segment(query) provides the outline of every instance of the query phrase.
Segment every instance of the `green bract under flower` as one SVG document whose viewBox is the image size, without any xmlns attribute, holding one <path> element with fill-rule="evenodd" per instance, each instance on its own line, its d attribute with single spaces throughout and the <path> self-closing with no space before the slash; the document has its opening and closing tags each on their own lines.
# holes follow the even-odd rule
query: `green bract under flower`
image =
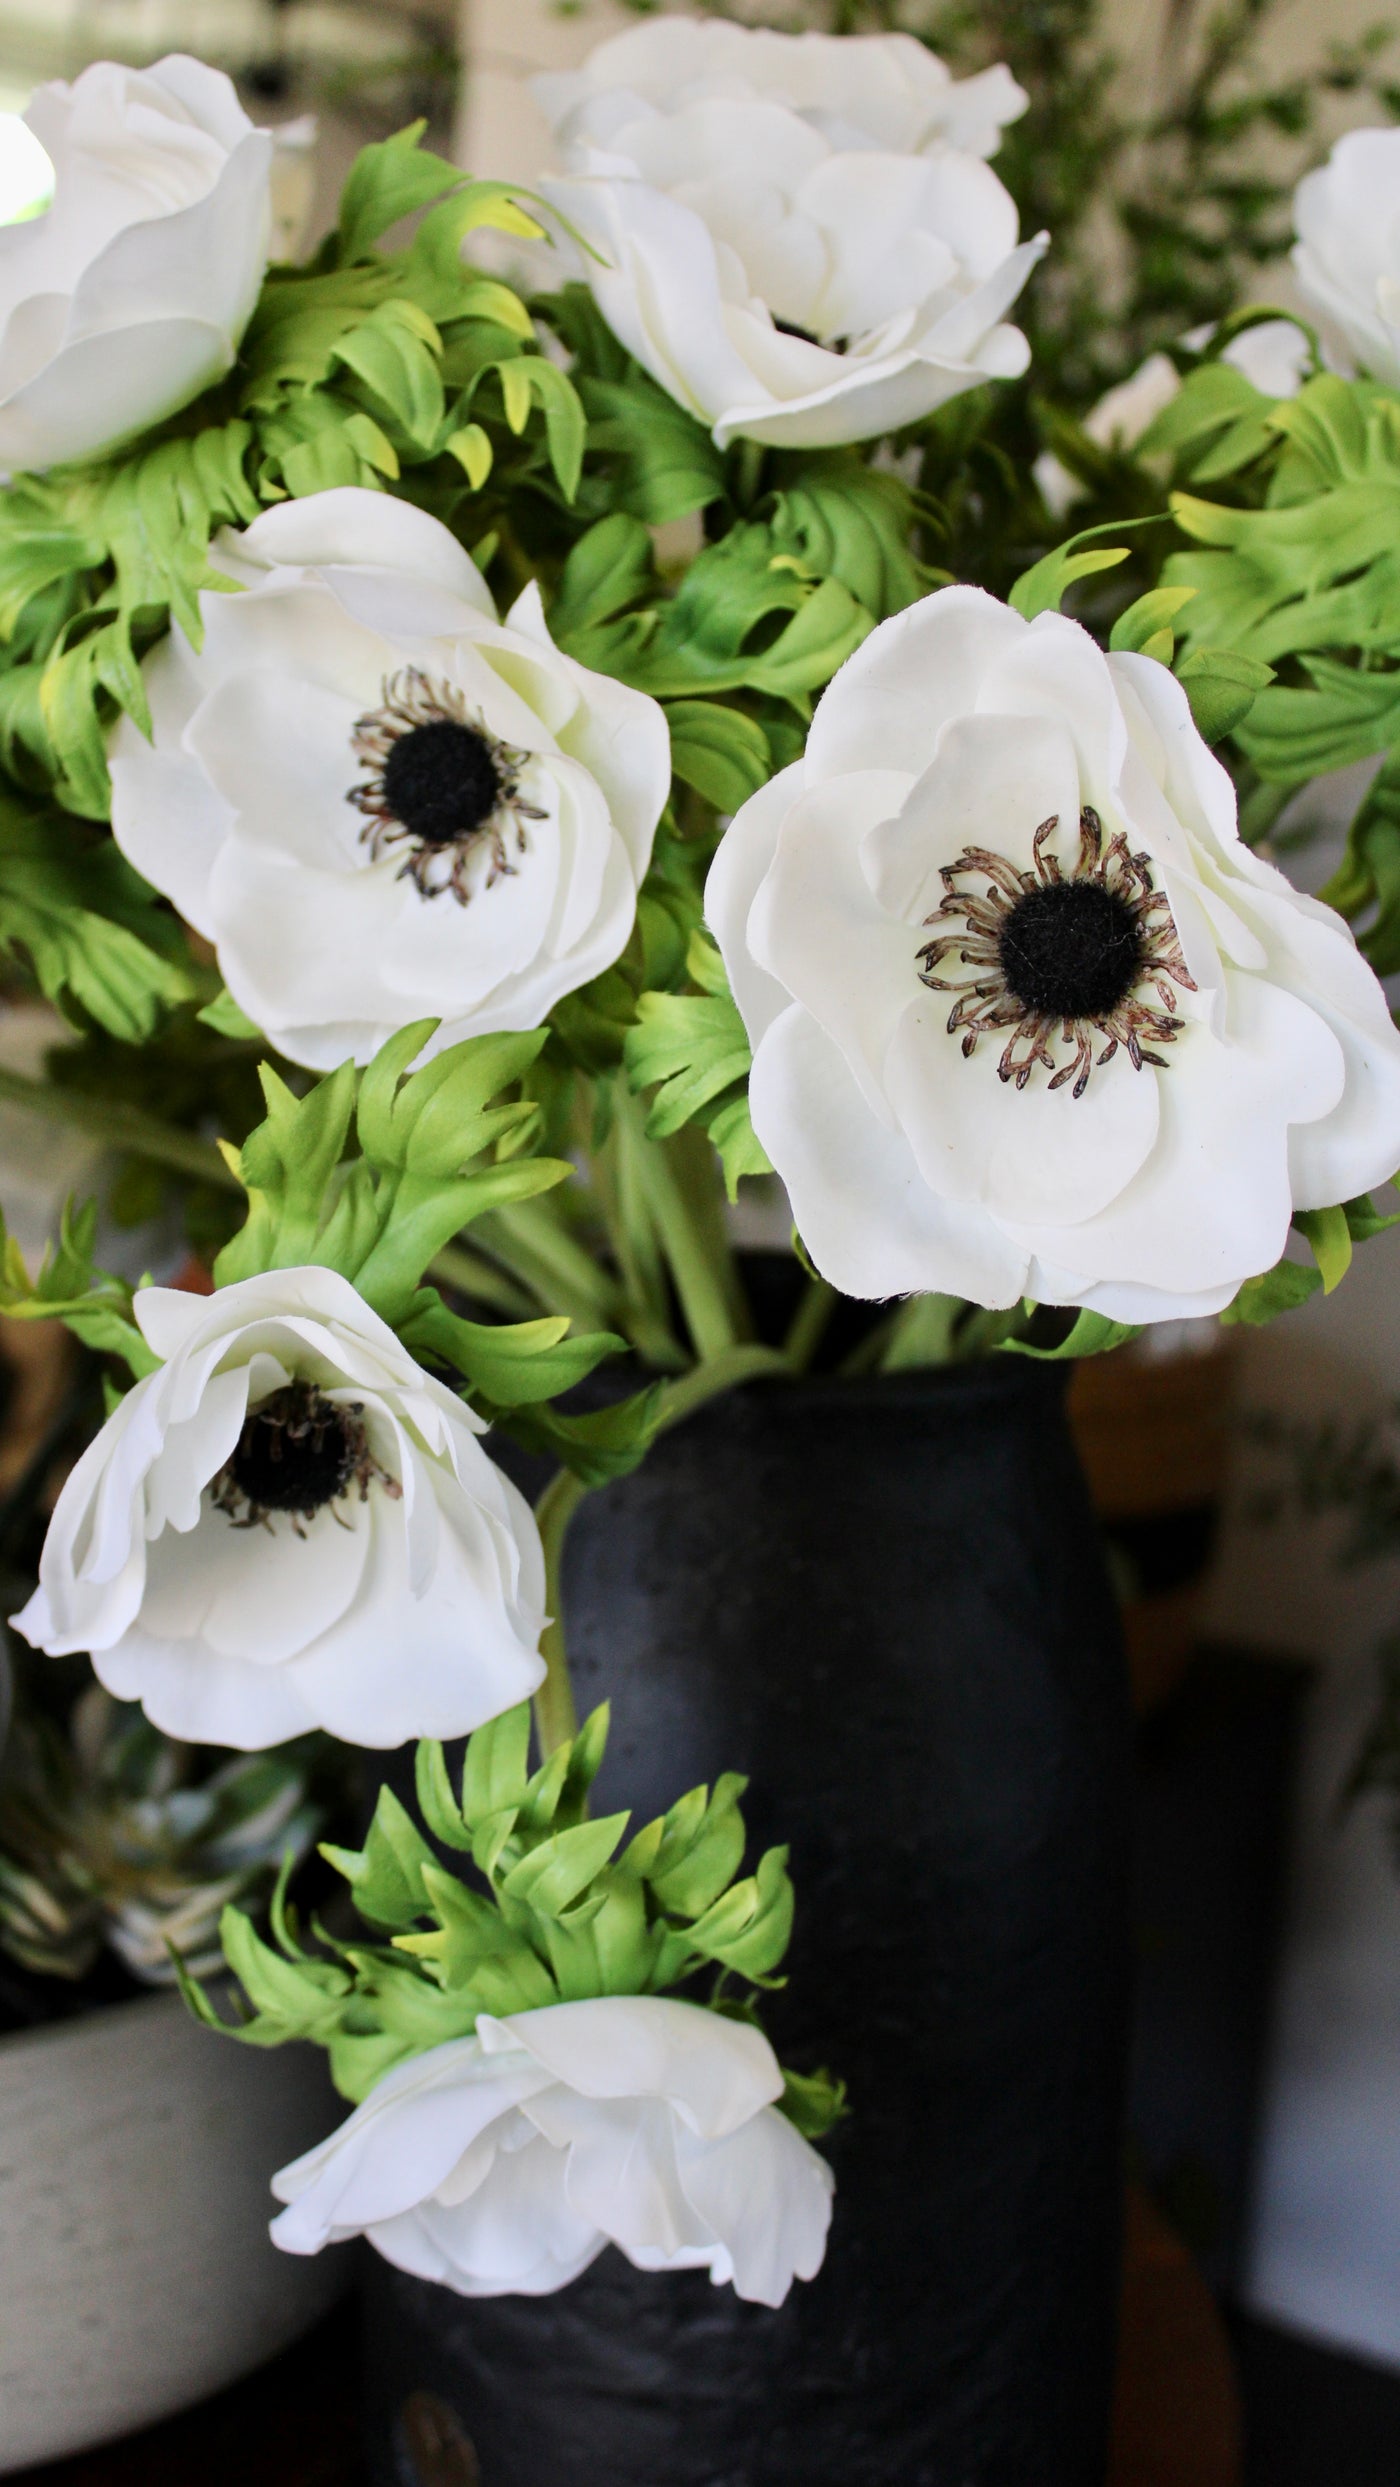
<svg viewBox="0 0 1400 2487">
<path fill-rule="evenodd" d="M 714 2009 L 755 2018 L 754 1989 L 772 1981 L 789 1944 L 794 1904 L 785 1847 L 767 1850 L 750 1876 L 741 1875 L 746 1836 L 739 1804 L 747 1782 L 735 1773 L 693 1790 L 627 1840 L 628 1814 L 588 1818 L 587 1796 L 603 1759 L 609 1723 L 605 1704 L 533 1774 L 528 1771 L 529 1711 L 520 1707 L 474 1733 L 468 1744 L 460 1793 L 453 1790 L 440 1744 L 419 1744 L 416 1775 L 419 1808 L 431 1838 L 464 1862 L 451 1872 L 391 1790 L 382 1788 L 364 1850 L 322 1849 L 346 1880 L 367 1936 L 344 1941 L 318 1927 L 315 1948 L 306 1948 L 284 1903 L 273 1909 L 274 1945 L 266 1944 L 238 1909 L 226 1910 L 221 1930 L 227 1962 L 242 1985 L 249 2012 L 230 2032 L 256 2046 L 307 2038 L 327 2048 L 337 2089 L 358 2102 L 396 2065 L 474 2030 L 479 2013 L 500 2017 L 595 1997 L 665 1994 L 711 1972 Z M 783 2109 L 809 2138 L 826 2132 L 842 2111 L 842 2085 L 820 2073 L 788 2076 Z M 231 2030 L 188 1979 L 188 1999 L 211 2026 Z"/>
</svg>

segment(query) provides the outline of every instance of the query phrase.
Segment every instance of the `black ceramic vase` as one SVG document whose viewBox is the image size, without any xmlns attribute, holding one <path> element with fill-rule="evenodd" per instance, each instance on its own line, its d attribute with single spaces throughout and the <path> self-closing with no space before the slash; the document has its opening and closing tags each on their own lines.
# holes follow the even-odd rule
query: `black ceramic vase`
<svg viewBox="0 0 1400 2487">
<path fill-rule="evenodd" d="M 472 2472 L 415 2458 L 406 2405 L 471 2438 L 483 2487 L 1103 2487 L 1115 2328 L 1127 2007 L 1127 1699 L 1119 1633 L 1054 1368 L 1006 1355 L 973 1367 L 849 1382 L 760 1385 L 710 1405 L 659 1443 L 642 1470 L 584 1503 L 567 1546 L 565 1605 L 580 1712 L 609 1696 L 614 1729 L 596 1803 L 647 1819 L 692 1784 L 741 1768 L 754 1847 L 788 1840 L 799 1907 L 786 1988 L 764 2007 L 777 2051 L 798 2070 L 825 2063 L 848 2080 L 852 2113 L 826 2143 L 838 2184 L 826 2266 L 775 2313 L 741 2303 L 701 2273 L 643 2276 L 613 2250 L 556 2297 L 468 2301 L 375 2262 L 366 2335 L 375 2487 L 425 2487 Z"/>
</svg>

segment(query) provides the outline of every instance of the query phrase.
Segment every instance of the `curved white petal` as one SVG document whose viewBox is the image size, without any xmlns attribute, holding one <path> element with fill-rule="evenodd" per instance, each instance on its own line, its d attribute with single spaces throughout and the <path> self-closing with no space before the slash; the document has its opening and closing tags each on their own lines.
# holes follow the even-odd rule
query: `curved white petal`
<svg viewBox="0 0 1400 2487">
<path fill-rule="evenodd" d="M 381 1747 L 425 1735 L 461 1735 L 529 1696 L 543 1675 L 544 1565 L 537 1529 L 526 1501 L 481 1448 L 481 1420 L 424 1371 L 339 1273 L 317 1267 L 263 1273 L 202 1298 L 153 1287 L 137 1292 L 136 1316 L 163 1363 L 131 1390 L 65 1482 L 44 1547 L 39 1591 L 17 1622 L 51 1653 L 89 1648 L 109 1689 L 142 1703 L 158 1726 L 183 1738 L 254 1750 L 319 1725 L 353 1743 Z M 373 1469 L 304 1515 L 223 1508 L 209 1490 L 237 1448 L 246 1414 L 295 1379 L 362 1423 Z"/>
</svg>

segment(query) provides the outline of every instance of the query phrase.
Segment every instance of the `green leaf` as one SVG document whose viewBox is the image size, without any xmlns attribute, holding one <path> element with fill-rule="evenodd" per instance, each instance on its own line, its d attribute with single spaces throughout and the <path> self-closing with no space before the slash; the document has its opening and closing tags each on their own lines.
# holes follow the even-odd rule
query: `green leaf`
<svg viewBox="0 0 1400 2487">
<path fill-rule="evenodd" d="M 1007 1338 L 1002 1341 L 998 1352 L 1024 1355 L 1043 1361 L 1069 1361 L 1109 1352 L 1140 1335 L 1140 1325 L 1126 1324 L 1094 1312 L 1079 1311 L 1059 1345 L 1048 1348 L 1033 1345 L 1025 1339 Z"/>
<path fill-rule="evenodd" d="M 547 1838 L 509 1870 L 501 1887 L 506 1898 L 543 1914 L 558 1915 L 577 1899 L 612 1855 L 630 1818 L 626 1812 L 575 1825 Z"/>
<path fill-rule="evenodd" d="M 1130 558 L 1130 548 L 1122 545 L 1100 546 L 1093 540 L 1107 533 L 1122 533 L 1131 522 L 1120 522 L 1117 526 L 1096 527 L 1074 535 L 1023 573 L 1010 588 L 1008 602 L 1028 621 L 1046 611 L 1058 611 L 1069 588 L 1078 580 L 1113 568 Z"/>
<path fill-rule="evenodd" d="M 721 1157 L 731 1201 L 741 1176 L 772 1172 L 770 1162 L 753 1132 L 746 1094 L 752 1054 L 742 1019 L 731 998 L 720 954 L 702 933 L 692 937 L 686 961 L 693 981 L 702 985 L 700 996 L 645 993 L 636 1002 L 636 1021 L 624 1040 L 624 1060 L 633 1090 L 656 1089 L 645 1127 L 648 1138 L 664 1138 L 694 1119 L 701 1119 Z"/>
<path fill-rule="evenodd" d="M 594 524 L 578 539 L 568 555 L 549 614 L 551 632 L 558 644 L 567 648 L 575 634 L 610 620 L 637 602 L 656 585 L 651 535 L 640 520 L 616 510 Z"/>
<path fill-rule="evenodd" d="M 612 1333 L 585 1333 L 571 1336 L 568 1318 L 556 1316 L 515 1324 L 476 1324 L 451 1313 L 431 1289 L 426 1291 L 424 1304 L 399 1324 L 400 1336 L 415 1355 L 450 1363 L 474 1389 L 499 1408 L 526 1406 L 557 1397 L 587 1378 L 608 1356 L 625 1352 L 626 1340 Z"/>
<path fill-rule="evenodd" d="M 465 1755 L 461 1814 L 469 1827 L 523 1802 L 527 1784 L 527 1766 L 531 1721 L 529 1704 L 522 1704 L 476 1730 L 469 1740 Z"/>
<path fill-rule="evenodd" d="M 442 1744 L 436 1740 L 424 1739 L 417 1746 L 415 1756 L 415 1787 L 418 1806 L 428 1829 L 441 1844 L 468 1853 L 472 1844 L 470 1831 L 466 1828 L 461 1810 L 453 1797 Z"/>
<path fill-rule="evenodd" d="M 633 364 L 622 382 L 582 376 L 577 384 L 587 417 L 589 451 L 609 460 L 609 493 L 616 510 L 649 525 L 662 525 L 703 509 L 724 497 L 724 463 L 707 430 Z"/>
<path fill-rule="evenodd" d="M 245 1041 L 260 1039 L 261 1032 L 236 1003 L 226 989 L 222 989 L 213 1002 L 196 1012 L 197 1019 L 220 1035 L 234 1040 Z"/>
<path fill-rule="evenodd" d="M 639 1466 L 655 1437 L 662 1403 L 662 1385 L 655 1383 L 621 1402 L 580 1415 L 563 1415 L 553 1408 L 512 1408 L 502 1411 L 501 1425 L 522 1447 L 556 1458 L 591 1489 L 632 1472 Z"/>
<path fill-rule="evenodd" d="M 809 2142 L 821 2139 L 848 2113 L 846 2083 L 835 2079 L 824 2069 L 808 2076 L 801 2076 L 784 2067 L 784 2090 L 777 2107 Z"/>
<path fill-rule="evenodd" d="M 917 523 L 932 516 L 932 508 L 896 476 L 869 466 L 855 451 L 835 451 L 780 460 L 781 486 L 776 496 L 770 528 L 778 550 L 794 555 L 809 576 L 836 578 L 877 622 L 899 611 L 926 594 L 939 576 L 916 558 L 910 546 Z"/>
<path fill-rule="evenodd" d="M 1144 653 L 1169 666 L 1175 651 L 1175 633 L 1172 626 L 1177 616 L 1197 591 L 1189 587 L 1177 586 L 1152 590 L 1140 597 L 1119 616 L 1110 635 L 1109 645 L 1111 650 Z"/>
<path fill-rule="evenodd" d="M 428 1911 L 428 1900 L 422 1870 L 435 1862 L 433 1853 L 391 1788 L 381 1786 L 364 1849 L 358 1853 L 323 1843 L 320 1852 L 349 1882 L 358 1912 L 373 1923 L 399 1929 L 411 1926 Z"/>
<path fill-rule="evenodd" d="M 1283 1259 L 1271 1270 L 1245 1282 L 1235 1299 L 1219 1316 L 1222 1323 L 1260 1326 L 1304 1302 L 1323 1285 L 1320 1268 Z"/>
<path fill-rule="evenodd" d="M 1313 1211 L 1295 1211 L 1292 1223 L 1309 1243 L 1322 1278 L 1324 1293 L 1331 1294 L 1350 1268 L 1353 1240 L 1346 1208 L 1337 1206 Z"/>
<path fill-rule="evenodd" d="M 159 1361 L 134 1322 L 132 1291 L 126 1282 L 98 1269 L 93 1257 L 98 1215 L 97 1203 L 90 1200 L 77 1209 L 70 1200 L 62 1210 L 58 1240 L 47 1247 L 37 1277 L 31 1278 L 16 1240 L 8 1234 L 0 1210 L 0 1311 L 13 1320 L 58 1319 L 95 1353 L 120 1355 L 137 1379 L 157 1369 Z"/>
<path fill-rule="evenodd" d="M 1273 679 L 1272 669 L 1255 659 L 1226 649 L 1195 647 L 1176 668 L 1177 678 L 1187 693 L 1195 723 L 1204 741 L 1213 745 L 1237 730 L 1253 709 L 1260 694 Z"/>
<path fill-rule="evenodd" d="M 172 929 L 149 890 L 109 841 L 99 843 L 62 816 L 29 814 L 0 795 L 0 951 L 26 958 L 45 997 L 80 1024 L 92 1019 L 118 1039 L 137 1044 L 152 1035 L 163 1017 L 194 990 L 187 968 L 165 952 Z"/>
<path fill-rule="evenodd" d="M 378 410 L 401 429 L 411 443 L 424 448 L 434 448 L 444 425 L 445 399 L 438 363 L 443 342 L 434 323 L 410 301 L 390 298 L 337 344 L 333 358 L 362 380 Z"/>
<path fill-rule="evenodd" d="M 709 700 L 676 700 L 666 706 L 674 774 L 695 789 L 721 813 L 732 814 L 767 782 L 773 768 L 768 742 L 761 726 L 741 711 Z"/>
<path fill-rule="evenodd" d="M 373 244 L 401 218 L 462 186 L 462 170 L 420 147 L 426 121 L 419 121 L 387 140 L 364 147 L 352 167 L 341 195 L 338 229 L 339 254 L 344 263 L 364 259 Z"/>
<path fill-rule="evenodd" d="M 765 1853 L 754 1876 L 731 1887 L 686 1931 L 692 1949 L 751 1979 L 770 1976 L 781 1960 L 790 1942 L 794 1904 L 793 1888 L 786 1870 L 788 1850 L 778 1847 Z"/>
</svg>

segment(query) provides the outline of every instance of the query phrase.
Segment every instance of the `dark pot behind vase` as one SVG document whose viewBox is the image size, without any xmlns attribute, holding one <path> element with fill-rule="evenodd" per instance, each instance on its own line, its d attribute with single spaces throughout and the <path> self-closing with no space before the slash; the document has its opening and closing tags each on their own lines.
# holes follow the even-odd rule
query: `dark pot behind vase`
<svg viewBox="0 0 1400 2487">
<path fill-rule="evenodd" d="M 825 2144 L 838 2177 L 835 2217 L 824 2271 L 776 2312 L 742 2304 L 702 2274 L 641 2275 L 613 2249 L 557 2297 L 468 2301 L 376 2263 L 367 2325 L 371 2452 L 378 2487 L 427 2487 L 471 2473 L 414 2457 L 409 2438 L 460 2425 L 476 2448 L 482 2487 L 1102 2487 L 1111 2385 L 1121 2210 L 1120 2106 L 1128 2003 L 1128 1716 L 1119 1631 L 1054 1369 L 1009 1356 L 952 1372 L 748 1388 L 664 1436 L 641 1471 L 584 1502 L 568 1541 L 564 1597 L 580 1712 L 610 1697 L 614 1731 L 596 1803 L 647 1819 L 692 1784 L 734 1767 L 752 1775 L 746 1809 L 755 1846 L 789 1840 L 799 1905 L 787 1987 L 764 2007 L 777 2051 L 799 2070 L 825 2062 L 849 2081 L 852 2113 Z"/>
</svg>

